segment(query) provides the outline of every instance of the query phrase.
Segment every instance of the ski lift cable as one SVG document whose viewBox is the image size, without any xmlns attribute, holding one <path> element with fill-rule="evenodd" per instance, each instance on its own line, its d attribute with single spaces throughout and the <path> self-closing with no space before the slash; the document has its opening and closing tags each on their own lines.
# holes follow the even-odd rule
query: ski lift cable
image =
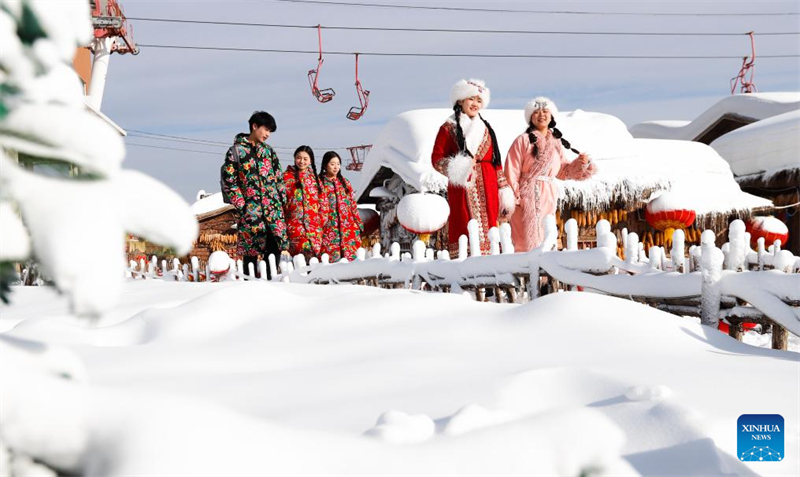
<svg viewBox="0 0 800 477">
<path fill-rule="evenodd" d="M 446 53 L 398 52 L 358 52 L 362 56 L 413 57 L 443 57 L 466 58 L 496 58 L 539 59 L 625 59 L 680 60 L 684 59 L 695 60 L 707 60 L 739 59 L 743 57 L 736 55 L 664 55 L 660 56 L 646 55 L 562 55 L 512 54 Z M 306 50 L 271 49 L 231 47 L 202 46 L 186 45 L 147 44 L 139 44 L 140 47 L 149 48 L 220 51 L 254 52 L 265 53 L 308 54 L 318 54 L 318 51 Z M 800 54 L 780 54 L 776 55 L 761 55 L 760 59 L 775 59 L 800 58 Z M 355 55 L 355 52 L 339 51 L 325 51 L 329 55 Z"/>
<path fill-rule="evenodd" d="M 164 140 L 175 139 L 183 140 L 185 142 L 192 142 L 196 141 L 199 146 L 205 144 L 210 146 L 215 145 L 230 147 L 231 143 L 210 140 L 163 134 L 131 129 L 126 129 L 126 131 L 131 132 L 164 138 L 166 139 Z M 346 149 L 351 146 L 339 146 L 335 147 L 329 146 L 314 146 L 313 149 L 319 149 L 342 150 Z M 285 146 L 270 146 L 274 149 L 280 149 L 289 151 L 293 151 L 297 148 Z M 136 136 L 130 135 L 133 137 L 139 137 L 143 139 L 158 139 L 155 137 L 148 137 Z"/>
<path fill-rule="evenodd" d="M 387 8 L 402 9 L 433 10 L 471 12 L 496 13 L 516 13 L 575 15 L 626 16 L 696 16 L 700 17 L 717 16 L 723 17 L 752 16 L 771 16 L 800 15 L 800 12 L 730 12 L 708 13 L 677 12 L 673 13 L 661 12 L 611 12 L 564 10 L 541 10 L 519 9 L 479 8 L 474 8 L 421 5 L 377 4 L 350 2 L 340 2 L 313 0 L 271 0 L 277 2 L 301 4 L 335 6 Z"/>
<path fill-rule="evenodd" d="M 630 32 L 608 31 L 603 32 L 539 30 L 507 30 L 471 29 L 421 28 L 381 27 L 305 25 L 243 22 L 216 21 L 136 17 L 127 17 L 131 20 L 150 22 L 157 22 L 191 24 L 231 26 L 281 28 L 298 29 L 318 29 L 357 31 L 381 31 L 422 33 L 426 32 L 447 33 L 457 33 L 515 34 L 550 35 L 614 36 L 747 36 L 749 32 Z M 759 36 L 777 36 L 800 35 L 800 31 L 796 32 L 768 32 L 758 33 Z"/>
</svg>

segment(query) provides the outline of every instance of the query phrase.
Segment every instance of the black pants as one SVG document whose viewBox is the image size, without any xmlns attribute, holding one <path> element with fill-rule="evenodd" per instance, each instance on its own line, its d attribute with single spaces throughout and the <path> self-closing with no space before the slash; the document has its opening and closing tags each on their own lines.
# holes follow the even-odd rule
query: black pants
<svg viewBox="0 0 800 477">
<path fill-rule="evenodd" d="M 270 254 L 274 255 L 277 264 L 280 259 L 281 252 L 276 241 L 268 226 L 267 228 L 265 249 L 263 252 L 263 258 L 267 263 L 267 269 L 266 271 L 268 280 L 272 278 L 268 260 Z M 252 263 L 255 271 L 256 277 L 261 279 L 258 267 L 258 257 L 252 256 L 243 256 L 243 263 L 245 274 L 249 274 L 249 264 Z"/>
</svg>

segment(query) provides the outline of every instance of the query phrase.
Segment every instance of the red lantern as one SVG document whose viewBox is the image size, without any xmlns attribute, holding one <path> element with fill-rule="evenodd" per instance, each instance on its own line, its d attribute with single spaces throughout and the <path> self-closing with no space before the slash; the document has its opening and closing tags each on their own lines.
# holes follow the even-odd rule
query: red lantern
<svg viewBox="0 0 800 477">
<path fill-rule="evenodd" d="M 648 223 L 657 230 L 664 231 L 668 229 L 684 229 L 690 227 L 694 222 L 697 214 L 693 211 L 679 206 L 678 201 L 672 193 L 667 192 L 652 200 L 648 204 L 645 211 L 645 217 Z"/>
<path fill-rule="evenodd" d="M 436 194 L 414 193 L 403 197 L 397 207 L 397 218 L 401 225 L 407 230 L 413 233 L 418 234 L 423 241 L 427 241 L 428 235 L 441 229 L 445 224 L 449 216 L 450 210 L 446 199 Z"/>
<path fill-rule="evenodd" d="M 781 244 L 786 244 L 789 236 L 789 230 L 785 223 L 774 217 L 769 216 L 763 217 L 753 217 L 746 226 L 746 231 L 751 234 L 751 246 L 756 247 L 759 238 L 763 237 L 765 240 L 765 247 L 769 247 L 777 240 L 781 240 Z"/>
</svg>

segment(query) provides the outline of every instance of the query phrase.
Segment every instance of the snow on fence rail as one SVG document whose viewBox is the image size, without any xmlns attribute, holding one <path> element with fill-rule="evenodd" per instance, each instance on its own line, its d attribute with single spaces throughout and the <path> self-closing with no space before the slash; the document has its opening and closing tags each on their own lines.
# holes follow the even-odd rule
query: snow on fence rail
<svg viewBox="0 0 800 477">
<path fill-rule="evenodd" d="M 704 231 L 700 247 L 692 246 L 685 256 L 683 231 L 676 229 L 669 259 L 661 246 L 645 251 L 636 234 L 623 234 L 624 260 L 617 256 L 617 240 L 606 220 L 597 222 L 597 248 L 577 250 L 577 229 L 572 218 L 565 225 L 567 248 L 556 251 L 557 229 L 552 215 L 546 222 L 544 244 L 530 252 L 514 253 L 508 224 L 490 232 L 492 255 L 481 256 L 468 246 L 476 242 L 477 231 L 471 226 L 472 242 L 465 235 L 460 238 L 459 258 L 451 260 L 447 252 L 427 249 L 421 240 L 415 243 L 411 253 L 402 254 L 396 242 L 384 256 L 378 243 L 369 251 L 360 249 L 354 262 L 329 263 L 325 254 L 320 261 L 313 257 L 308 264 L 302 255 L 291 258 L 287 255 L 260 262 L 256 269 L 244 270 L 241 260 L 234 261 L 223 255 L 223 264 L 214 256 L 202 268 L 196 257 L 183 265 L 175 258 L 170 265 L 164 260 L 131 262 L 127 274 L 132 278 L 192 281 L 268 280 L 311 284 L 353 283 L 388 288 L 406 288 L 444 292 L 472 292 L 478 301 L 486 301 L 489 289 L 497 302 L 519 302 L 535 299 L 541 294 L 563 289 L 581 289 L 638 301 L 678 315 L 699 316 L 704 324 L 717 327 L 720 319 L 728 323 L 731 336 L 741 339 L 745 322 L 760 323 L 762 333 L 772 328 L 773 348 L 787 349 L 787 331 L 800 336 L 800 259 L 782 248 L 779 240 L 767 249 L 761 238 L 753 251 L 742 221 L 734 221 L 729 228 L 729 242 L 717 249 L 713 230 Z"/>
</svg>

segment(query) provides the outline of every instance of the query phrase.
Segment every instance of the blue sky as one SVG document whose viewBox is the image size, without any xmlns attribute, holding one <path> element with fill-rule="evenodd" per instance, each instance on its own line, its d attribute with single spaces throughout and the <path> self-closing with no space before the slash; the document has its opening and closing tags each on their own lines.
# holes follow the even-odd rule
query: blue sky
<svg viewBox="0 0 800 477">
<path fill-rule="evenodd" d="M 112 56 L 102 110 L 123 128 L 230 143 L 236 133 L 245 131 L 247 118 L 255 110 L 266 110 L 276 117 L 279 129 L 269 140 L 286 164 L 291 161 L 291 152 L 301 144 L 312 145 L 320 159 L 325 150 L 372 142 L 389 119 L 409 109 L 446 107 L 451 84 L 463 77 L 484 78 L 492 91 L 491 109 L 521 109 L 532 96 L 548 95 L 564 110 L 580 109 L 614 114 L 629 125 L 652 119 L 692 119 L 729 92 L 729 81 L 739 70 L 741 59 L 705 60 L 498 59 L 480 58 L 360 57 L 359 75 L 365 89 L 371 90 L 369 111 L 356 122 L 344 118 L 350 107 L 358 104 L 354 84 L 354 57 L 326 56 L 320 85 L 336 89 L 335 100 L 322 105 L 311 96 L 306 73 L 316 66 L 316 55 L 159 49 L 142 47 L 140 55 Z M 759 32 L 800 31 L 800 16 L 697 16 L 689 17 L 490 13 L 333 6 L 261 0 L 251 1 L 169 1 L 123 0 L 124 13 L 131 17 L 311 25 L 512 30 L 718 32 L 757 31 L 757 55 L 799 54 L 799 36 L 758 36 Z M 323 49 L 351 51 L 580 55 L 747 55 L 750 49 L 748 37 L 661 37 L 421 33 L 323 30 Z M 219 170 L 226 147 L 153 140 L 130 136 L 125 167 L 141 170 L 170 185 L 191 203 L 199 189 L 218 191 Z M 254 48 L 316 50 L 316 30 L 159 23 L 133 20 L 134 36 L 138 43 Z M 515 2 L 394 0 L 384 3 L 490 8 L 619 12 L 688 12 L 695 13 L 800 12 L 798 1 L 600 1 L 566 2 L 522 1 Z M 763 59 L 756 60 L 755 82 L 760 91 L 797 91 L 800 87 L 800 59 Z M 141 147 L 136 143 L 206 152 L 198 153 Z M 382 3 L 375 0 L 362 0 L 358 3 Z"/>
</svg>

